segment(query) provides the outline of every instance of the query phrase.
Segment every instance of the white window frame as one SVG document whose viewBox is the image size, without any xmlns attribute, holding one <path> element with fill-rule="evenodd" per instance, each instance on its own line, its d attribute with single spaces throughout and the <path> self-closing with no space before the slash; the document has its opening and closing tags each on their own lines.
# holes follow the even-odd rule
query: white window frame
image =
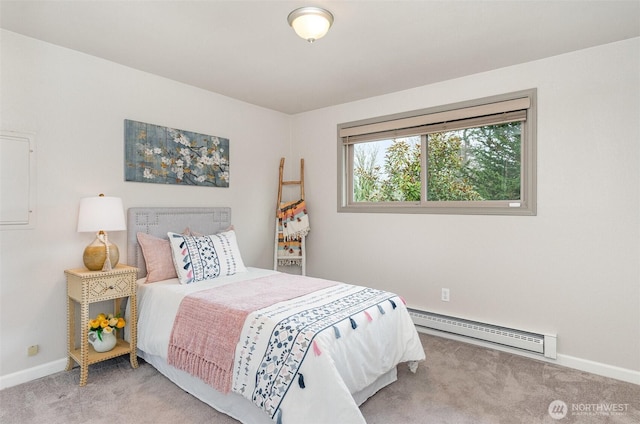
<svg viewBox="0 0 640 424">
<path fill-rule="evenodd" d="M 536 202 L 536 127 L 537 89 L 530 89 L 511 93 L 404 113 L 339 124 L 337 128 L 338 136 L 338 212 L 391 213 L 424 213 L 490 215 L 537 215 Z M 423 200 L 416 202 L 353 202 L 353 196 L 353 143 L 420 134 L 425 126 L 442 128 L 443 131 L 457 128 L 457 122 L 464 120 L 488 125 L 500 123 L 501 117 L 513 116 L 515 114 L 524 115 L 521 139 L 521 182 L 520 199 L 480 201 L 424 201 L 426 190 L 423 186 L 422 194 Z M 423 163 L 423 182 L 427 166 Z M 422 154 L 423 162 L 427 160 L 427 154 Z"/>
</svg>

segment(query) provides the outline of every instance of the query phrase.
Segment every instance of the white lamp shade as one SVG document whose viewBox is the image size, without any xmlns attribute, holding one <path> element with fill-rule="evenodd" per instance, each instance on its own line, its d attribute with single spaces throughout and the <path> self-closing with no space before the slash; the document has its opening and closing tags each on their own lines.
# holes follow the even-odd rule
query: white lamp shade
<svg viewBox="0 0 640 424">
<path fill-rule="evenodd" d="M 312 42 L 325 36 L 333 22 L 333 15 L 327 10 L 315 7 L 302 7 L 291 12 L 288 18 L 289 23 L 297 34 L 302 38 L 310 42 Z"/>
<path fill-rule="evenodd" d="M 80 203 L 77 230 L 79 232 L 117 231 L 126 230 L 126 226 L 123 206 L 121 198 L 113 197 L 98 196 L 96 197 L 83 198 Z"/>
</svg>

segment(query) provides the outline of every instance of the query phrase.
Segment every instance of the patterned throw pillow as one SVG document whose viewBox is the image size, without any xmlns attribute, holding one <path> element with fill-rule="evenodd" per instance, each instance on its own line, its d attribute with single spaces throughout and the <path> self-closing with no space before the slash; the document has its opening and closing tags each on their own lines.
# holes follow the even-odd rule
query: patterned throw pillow
<svg viewBox="0 0 640 424">
<path fill-rule="evenodd" d="M 180 284 L 187 284 L 208 279 L 232 275 L 246 270 L 241 257 L 234 231 L 227 231 L 218 234 L 203 236 L 190 236 L 169 232 L 168 235 L 171 246 L 173 260 Z"/>
</svg>

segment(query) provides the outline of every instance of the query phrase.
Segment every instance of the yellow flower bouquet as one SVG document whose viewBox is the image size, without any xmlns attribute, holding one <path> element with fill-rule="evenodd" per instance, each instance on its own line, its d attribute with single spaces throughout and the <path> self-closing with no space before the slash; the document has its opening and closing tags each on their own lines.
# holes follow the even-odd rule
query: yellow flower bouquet
<svg viewBox="0 0 640 424">
<path fill-rule="evenodd" d="M 89 332 L 93 332 L 97 333 L 98 339 L 102 341 L 102 333 L 108 334 L 113 332 L 117 329 L 125 327 L 126 323 L 124 319 L 118 316 L 114 316 L 113 314 L 106 315 L 103 313 L 97 315 L 95 319 L 90 320 L 88 326 Z"/>
</svg>

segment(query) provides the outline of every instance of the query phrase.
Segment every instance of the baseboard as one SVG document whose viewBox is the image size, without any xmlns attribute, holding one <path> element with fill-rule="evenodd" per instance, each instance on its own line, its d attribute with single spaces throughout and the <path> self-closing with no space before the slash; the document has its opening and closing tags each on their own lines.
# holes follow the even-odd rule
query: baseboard
<svg viewBox="0 0 640 424">
<path fill-rule="evenodd" d="M 553 364 L 623 381 L 634 384 L 640 385 L 640 371 L 636 371 L 575 357 L 558 353 L 556 360 L 548 358 L 541 355 L 497 344 L 431 329 L 419 326 L 416 326 L 417 330 L 423 333 L 467 343 L 483 347 L 506 352 Z"/>
<path fill-rule="evenodd" d="M 66 358 L 47 363 L 21 371 L 3 376 L 0 376 L 0 390 L 38 379 L 61 371 L 65 370 L 67 363 L 67 359 Z"/>
<path fill-rule="evenodd" d="M 548 361 L 556 364 L 567 367 L 623 381 L 635 384 L 640 385 L 640 372 L 588 360 L 565 355 L 557 354 L 557 361 Z"/>
</svg>

